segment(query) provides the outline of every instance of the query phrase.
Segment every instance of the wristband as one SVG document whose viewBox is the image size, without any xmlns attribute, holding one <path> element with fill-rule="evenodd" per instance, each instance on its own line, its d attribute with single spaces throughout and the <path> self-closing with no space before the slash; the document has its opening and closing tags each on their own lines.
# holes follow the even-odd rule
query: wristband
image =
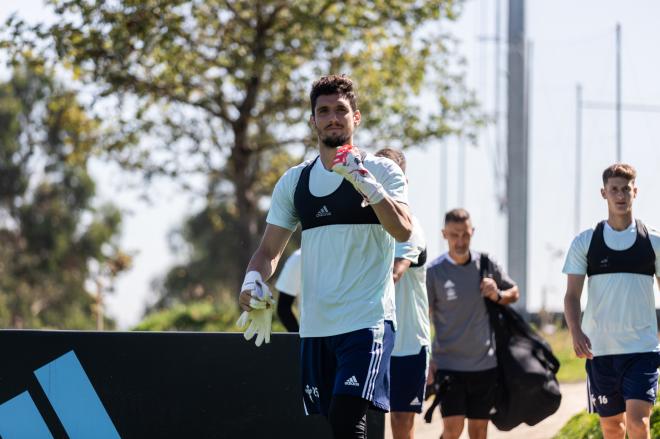
<svg viewBox="0 0 660 439">
<path fill-rule="evenodd" d="M 255 285 L 257 281 L 263 283 L 261 274 L 258 271 L 252 270 L 246 273 L 241 289 L 241 292 L 247 290 L 255 290 Z"/>
</svg>

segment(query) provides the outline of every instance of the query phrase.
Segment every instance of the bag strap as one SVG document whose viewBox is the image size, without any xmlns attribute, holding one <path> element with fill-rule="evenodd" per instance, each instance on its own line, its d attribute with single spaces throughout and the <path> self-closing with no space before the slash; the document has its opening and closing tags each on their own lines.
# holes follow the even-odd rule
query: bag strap
<svg viewBox="0 0 660 439">
<path fill-rule="evenodd" d="M 484 302 L 488 316 L 489 321 L 490 337 L 491 346 L 497 351 L 497 332 L 499 321 L 499 314 L 504 305 L 495 303 L 489 299 L 484 297 Z M 480 281 L 487 277 L 490 277 L 491 274 L 489 270 L 491 262 L 487 253 L 480 253 L 480 260 L 479 269 L 480 277 Z"/>
<path fill-rule="evenodd" d="M 433 388 L 434 390 L 434 398 L 432 403 L 426 411 L 424 415 L 424 419 L 426 423 L 431 423 L 434 410 L 441 404 L 443 397 L 447 390 L 449 383 L 449 377 L 445 375 L 442 381 L 438 380 L 441 375 L 440 371 L 436 371 L 434 378 Z"/>
<path fill-rule="evenodd" d="M 480 256 L 479 272 L 480 276 L 480 281 L 487 277 L 493 277 L 489 269 L 491 262 L 489 258 L 487 253 L 481 253 Z M 498 304 L 496 304 L 492 301 L 484 297 L 484 301 L 487 309 L 492 319 L 493 316 L 493 312 Z"/>
<path fill-rule="evenodd" d="M 479 268 L 480 279 L 487 277 L 489 273 L 488 270 L 490 263 L 490 261 L 487 253 L 481 253 L 480 256 L 480 270 Z"/>
</svg>

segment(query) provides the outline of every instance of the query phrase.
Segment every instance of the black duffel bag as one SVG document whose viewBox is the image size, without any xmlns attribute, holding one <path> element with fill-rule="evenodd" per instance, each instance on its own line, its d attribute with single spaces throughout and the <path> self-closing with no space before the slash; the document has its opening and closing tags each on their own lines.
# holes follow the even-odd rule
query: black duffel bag
<svg viewBox="0 0 660 439">
<path fill-rule="evenodd" d="M 534 425 L 556 412 L 559 407 L 561 400 L 559 384 L 556 378 L 560 365 L 547 342 L 533 330 L 525 320 L 513 308 L 485 299 L 495 343 L 498 366 L 498 387 L 494 411 L 490 419 L 499 430 L 508 431 L 522 423 Z M 481 277 L 487 276 L 490 263 L 486 254 L 481 254 Z"/>
</svg>

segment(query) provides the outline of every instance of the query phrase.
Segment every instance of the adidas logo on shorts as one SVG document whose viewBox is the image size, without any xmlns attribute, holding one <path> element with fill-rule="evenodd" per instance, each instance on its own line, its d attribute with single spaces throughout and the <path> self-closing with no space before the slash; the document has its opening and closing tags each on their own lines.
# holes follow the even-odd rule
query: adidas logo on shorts
<svg viewBox="0 0 660 439">
<path fill-rule="evenodd" d="M 322 217 L 331 216 L 332 214 L 327 207 L 327 206 L 324 205 L 316 214 L 315 216 L 318 218 Z"/>
<path fill-rule="evenodd" d="M 410 403 L 411 406 L 421 406 L 422 404 L 418 397 L 415 397 Z"/>
<path fill-rule="evenodd" d="M 351 376 L 350 378 L 346 380 L 344 384 L 348 386 L 358 386 L 360 385 L 355 376 Z"/>
</svg>

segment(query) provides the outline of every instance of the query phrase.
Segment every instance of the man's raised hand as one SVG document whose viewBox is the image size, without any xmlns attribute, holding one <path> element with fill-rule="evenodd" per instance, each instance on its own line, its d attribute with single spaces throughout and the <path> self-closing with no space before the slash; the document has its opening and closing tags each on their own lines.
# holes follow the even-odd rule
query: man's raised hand
<svg viewBox="0 0 660 439">
<path fill-rule="evenodd" d="M 376 204 L 383 200 L 387 194 L 383 187 L 366 168 L 363 163 L 362 157 L 357 147 L 350 145 L 344 145 L 338 149 L 332 163 L 332 171 L 337 173 L 350 182 L 354 187 L 362 196 L 367 204 Z"/>
</svg>

